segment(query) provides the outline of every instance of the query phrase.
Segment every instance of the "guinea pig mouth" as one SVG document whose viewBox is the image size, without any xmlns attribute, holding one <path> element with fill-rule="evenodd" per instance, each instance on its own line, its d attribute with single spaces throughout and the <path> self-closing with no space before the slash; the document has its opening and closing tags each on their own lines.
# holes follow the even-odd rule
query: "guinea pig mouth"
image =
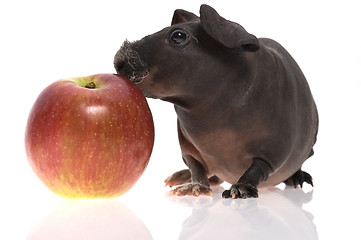
<svg viewBox="0 0 361 240">
<path fill-rule="evenodd" d="M 144 80 L 146 78 L 149 76 L 149 72 L 150 71 L 146 70 L 139 72 L 132 69 L 126 68 L 122 68 L 119 70 L 117 70 L 117 74 L 122 75 L 126 77 L 134 83 L 137 84 L 141 84 Z"/>
<path fill-rule="evenodd" d="M 138 75 L 135 76 L 133 75 L 128 78 L 134 83 L 137 84 L 141 84 L 145 78 L 149 75 L 149 73 L 147 70 L 143 75 Z"/>
<path fill-rule="evenodd" d="M 136 84 L 140 84 L 149 74 L 149 70 L 147 68 L 146 64 L 140 59 L 139 55 L 133 48 L 133 44 L 126 40 L 116 54 L 114 58 L 114 66 L 118 74 L 125 76 L 129 79 Z"/>
</svg>

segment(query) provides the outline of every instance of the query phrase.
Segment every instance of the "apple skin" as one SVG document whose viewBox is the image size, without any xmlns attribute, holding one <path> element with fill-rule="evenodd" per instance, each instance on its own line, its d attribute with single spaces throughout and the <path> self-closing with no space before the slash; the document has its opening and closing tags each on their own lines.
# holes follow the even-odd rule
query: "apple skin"
<svg viewBox="0 0 361 240">
<path fill-rule="evenodd" d="M 154 141 L 154 126 L 152 116 L 147 101 L 135 84 L 125 77 L 114 74 L 98 74 L 91 76 L 59 80 L 50 85 L 42 91 L 31 109 L 28 119 L 25 136 L 25 147 L 28 160 L 35 173 L 47 187 L 55 193 L 66 198 L 84 199 L 89 198 L 112 198 L 120 196 L 131 188 L 143 173 L 150 159 Z"/>
</svg>

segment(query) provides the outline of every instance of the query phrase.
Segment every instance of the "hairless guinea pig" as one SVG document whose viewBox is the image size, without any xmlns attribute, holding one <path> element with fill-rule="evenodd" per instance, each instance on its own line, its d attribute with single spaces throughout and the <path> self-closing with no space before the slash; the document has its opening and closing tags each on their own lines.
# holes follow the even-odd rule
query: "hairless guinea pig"
<svg viewBox="0 0 361 240">
<path fill-rule="evenodd" d="M 210 6 L 202 5 L 200 9 L 200 17 L 183 10 L 175 10 L 171 26 L 135 42 L 125 41 L 115 56 L 114 63 L 117 73 L 128 77 L 139 87 L 146 97 L 161 99 L 173 103 L 178 117 L 178 135 L 183 159 L 189 169 L 176 172 L 165 180 L 166 184 L 171 187 L 177 185 L 170 193 L 177 195 L 212 195 L 210 184 L 218 184 L 224 181 L 234 184 L 222 193 L 223 198 L 245 198 L 258 197 L 258 187 L 274 185 L 282 182 L 297 187 L 305 182 L 313 185 L 311 176 L 300 169 L 304 161 L 312 155 L 318 129 L 318 116 L 315 104 L 307 82 L 297 63 L 281 45 L 271 39 L 257 38 L 249 33 L 239 24 L 224 19 Z"/>
</svg>

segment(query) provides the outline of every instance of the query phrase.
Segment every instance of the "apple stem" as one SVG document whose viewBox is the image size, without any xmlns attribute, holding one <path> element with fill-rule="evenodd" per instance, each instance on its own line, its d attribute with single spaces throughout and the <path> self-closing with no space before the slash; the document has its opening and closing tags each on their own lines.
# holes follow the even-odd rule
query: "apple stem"
<svg viewBox="0 0 361 240">
<path fill-rule="evenodd" d="M 96 87 L 95 83 L 94 82 L 90 82 L 86 84 L 85 87 L 86 88 L 91 89 L 95 89 Z"/>
</svg>

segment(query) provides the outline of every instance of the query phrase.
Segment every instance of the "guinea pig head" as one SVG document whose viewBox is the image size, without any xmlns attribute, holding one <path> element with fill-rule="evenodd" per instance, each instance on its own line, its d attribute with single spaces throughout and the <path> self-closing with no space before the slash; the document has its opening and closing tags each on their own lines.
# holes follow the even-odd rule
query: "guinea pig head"
<svg viewBox="0 0 361 240">
<path fill-rule="evenodd" d="M 118 74 L 125 76 L 136 83 L 146 97 L 158 98 L 175 103 L 185 103 L 185 99 L 191 101 L 209 94 L 208 90 L 217 88 L 228 75 L 241 75 L 234 70 L 240 68 L 239 60 L 242 51 L 256 51 L 259 47 L 257 38 L 247 32 L 243 27 L 220 16 L 214 9 L 207 5 L 202 5 L 200 9 L 200 17 L 184 10 L 175 10 L 172 21 L 171 26 L 135 42 L 125 41 L 116 54 L 114 60 L 114 65 Z"/>
</svg>

